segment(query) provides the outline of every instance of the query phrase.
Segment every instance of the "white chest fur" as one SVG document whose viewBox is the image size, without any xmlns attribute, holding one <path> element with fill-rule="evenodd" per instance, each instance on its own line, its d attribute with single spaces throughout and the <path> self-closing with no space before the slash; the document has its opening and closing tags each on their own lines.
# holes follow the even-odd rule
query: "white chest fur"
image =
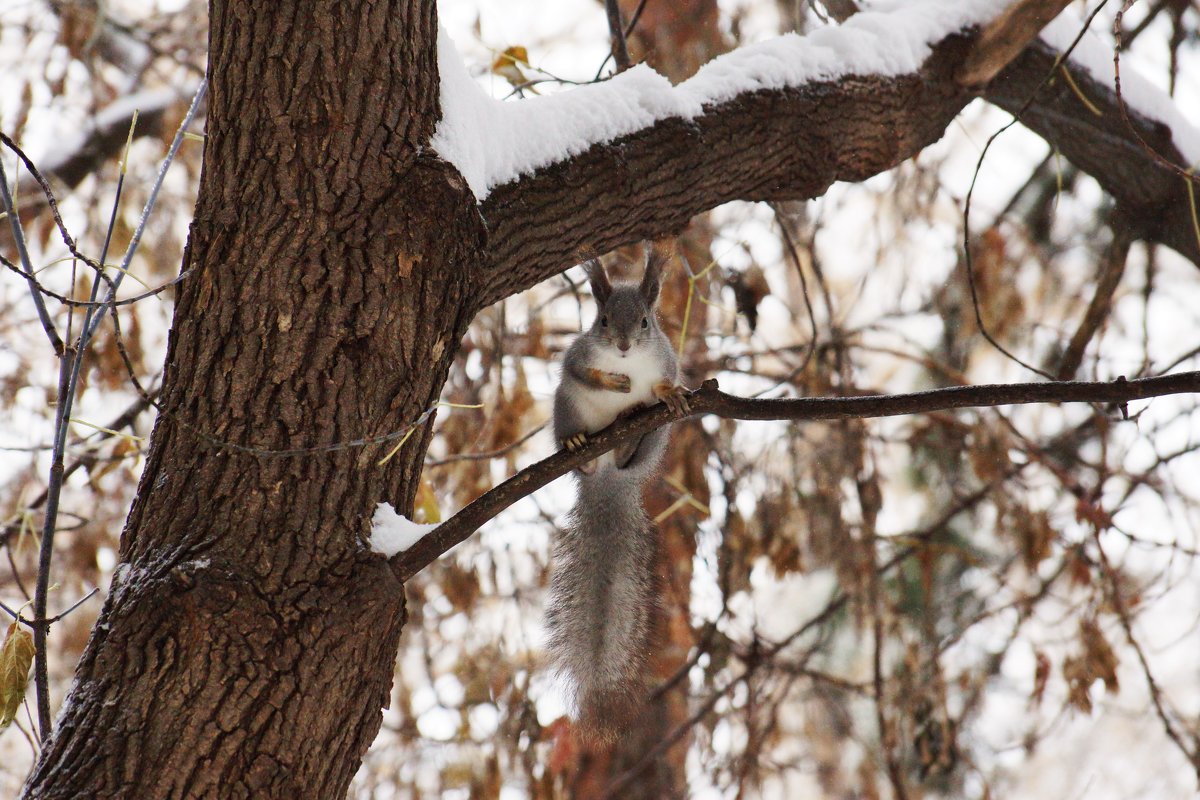
<svg viewBox="0 0 1200 800">
<path fill-rule="evenodd" d="M 651 346 L 635 346 L 625 353 L 614 347 L 599 347 L 594 350 L 590 366 L 603 371 L 625 375 L 630 378 L 631 390 L 628 394 L 606 390 L 588 389 L 589 403 L 581 404 L 586 410 L 586 425 L 589 433 L 597 432 L 610 424 L 625 410 L 636 405 L 650 405 L 656 401 L 653 391 L 655 385 L 664 380 L 670 380 L 663 373 L 661 361 Z"/>
</svg>

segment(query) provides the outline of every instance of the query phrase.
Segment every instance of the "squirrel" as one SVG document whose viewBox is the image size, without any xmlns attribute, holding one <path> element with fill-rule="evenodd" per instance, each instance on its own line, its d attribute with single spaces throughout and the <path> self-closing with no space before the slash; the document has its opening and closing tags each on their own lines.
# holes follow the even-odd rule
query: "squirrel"
<svg viewBox="0 0 1200 800">
<path fill-rule="evenodd" d="M 657 536 L 643 506 L 642 489 L 657 470 L 669 438 L 669 426 L 661 427 L 574 470 L 578 496 L 566 528 L 556 537 L 547 617 L 548 647 L 554 668 L 567 682 L 577 735 L 602 745 L 615 741 L 639 714 L 645 700 L 644 672 L 658 611 Z M 593 259 L 584 264 L 599 310 L 591 328 L 578 335 L 564 355 L 561 380 L 555 394 L 553 424 L 555 438 L 572 452 L 620 417 L 661 400 L 680 418 L 690 413 L 683 387 L 678 384 L 678 364 L 673 348 L 657 322 L 656 311 L 663 266 L 675 251 L 672 239 L 653 242 L 641 284 L 611 284 L 601 264 Z"/>
</svg>

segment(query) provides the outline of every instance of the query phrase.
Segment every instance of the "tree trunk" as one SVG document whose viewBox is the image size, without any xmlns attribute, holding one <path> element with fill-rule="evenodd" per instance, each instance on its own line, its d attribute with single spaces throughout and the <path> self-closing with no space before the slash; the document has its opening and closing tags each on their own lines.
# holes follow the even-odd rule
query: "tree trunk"
<svg viewBox="0 0 1200 800">
<path fill-rule="evenodd" d="M 435 13 L 433 0 L 281 4 L 215 0 L 211 6 L 210 94 L 204 171 L 185 264 L 194 273 L 181 284 L 168 350 L 162 405 L 139 491 L 123 535 L 118 572 L 57 726 L 25 791 L 31 797 L 342 797 L 381 721 L 404 617 L 403 588 L 383 559 L 366 552 L 362 543 L 375 502 L 386 497 L 410 509 L 430 428 L 426 423 L 386 465 L 377 464 L 398 439 L 377 441 L 381 435 L 402 431 L 434 403 L 473 308 L 471 271 L 483 242 L 475 201 L 454 170 L 418 149 L 428 141 L 439 112 Z M 370 445 L 336 446 L 374 436 Z"/>
</svg>

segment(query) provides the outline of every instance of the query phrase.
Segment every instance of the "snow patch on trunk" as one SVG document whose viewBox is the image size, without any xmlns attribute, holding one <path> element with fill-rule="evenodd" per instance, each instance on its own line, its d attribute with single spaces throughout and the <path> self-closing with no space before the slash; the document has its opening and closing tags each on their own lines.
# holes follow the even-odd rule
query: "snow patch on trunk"
<svg viewBox="0 0 1200 800">
<path fill-rule="evenodd" d="M 385 502 L 378 504 L 372 519 L 372 527 L 369 543 L 372 551 L 391 557 L 408 550 L 439 525 L 416 523 L 397 513 L 391 504 Z"/>
</svg>

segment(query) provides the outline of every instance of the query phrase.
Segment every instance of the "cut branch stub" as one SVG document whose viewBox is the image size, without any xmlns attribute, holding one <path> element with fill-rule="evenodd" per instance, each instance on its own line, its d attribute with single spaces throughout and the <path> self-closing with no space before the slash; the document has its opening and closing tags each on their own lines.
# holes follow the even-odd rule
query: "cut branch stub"
<svg viewBox="0 0 1200 800">
<path fill-rule="evenodd" d="M 1008 8 L 982 30 L 975 46 L 956 73 L 957 82 L 966 87 L 977 87 L 986 84 L 1017 56 L 1038 34 L 1049 23 L 1069 4 L 1071 0 L 1020 0 Z"/>
</svg>

